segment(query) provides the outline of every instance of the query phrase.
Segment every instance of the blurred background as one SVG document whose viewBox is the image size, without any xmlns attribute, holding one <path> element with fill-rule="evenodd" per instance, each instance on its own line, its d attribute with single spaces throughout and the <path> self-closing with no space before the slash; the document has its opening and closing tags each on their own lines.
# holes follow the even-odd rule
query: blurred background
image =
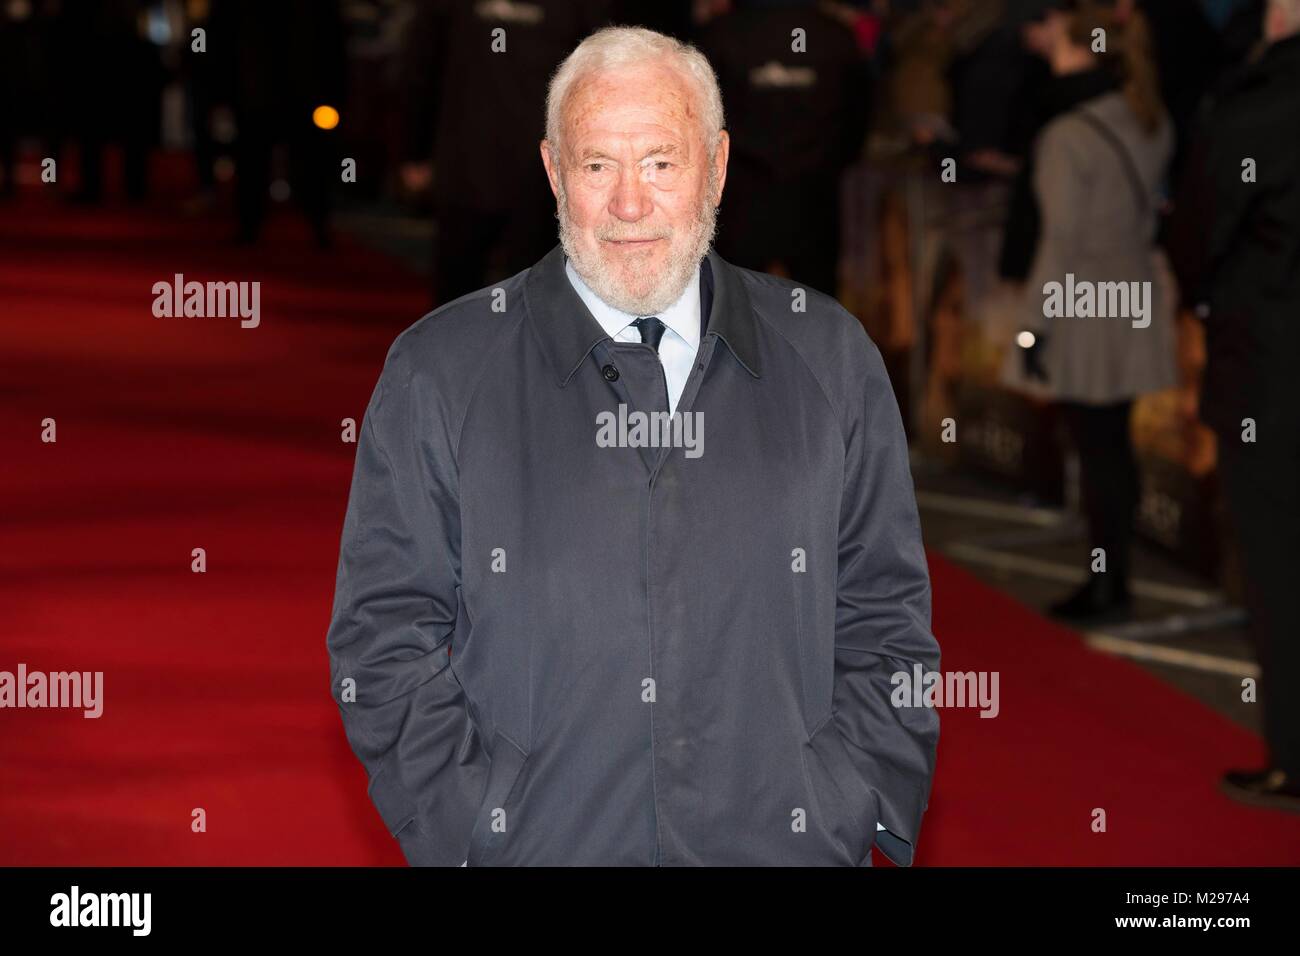
<svg viewBox="0 0 1300 956">
<path fill-rule="evenodd" d="M 0 562 L 0 666 L 104 671 L 105 717 L 13 711 L 0 717 L 0 864 L 399 863 L 402 857 L 374 811 L 329 696 L 324 637 L 353 453 L 346 422 L 359 422 L 391 339 L 431 308 L 528 267 L 557 242 L 553 202 L 538 155 L 547 78 L 580 39 L 606 23 L 645 25 L 700 45 L 719 74 L 733 147 L 716 246 L 725 259 L 830 291 L 860 320 L 884 356 L 911 441 L 945 671 L 998 672 L 1002 699 L 994 720 L 971 708 L 943 713 L 939 767 L 917 864 L 1300 864 L 1300 816 L 1231 802 L 1219 787 L 1224 770 L 1294 760 L 1295 714 L 1277 710 L 1272 728 L 1242 683 L 1260 679 L 1261 597 L 1252 597 L 1203 382 L 1213 349 L 1164 238 L 1198 133 L 1219 89 L 1262 55 L 1264 0 L 1136 0 L 1103 6 L 1125 69 L 1146 60 L 1171 132 L 1168 151 L 1143 162 L 1156 184 L 1155 244 L 1138 244 L 1161 295 L 1165 368 L 1104 401 L 1109 418 L 1076 410 L 1036 375 L 1022 331 L 1035 244 L 1034 143 L 1052 116 L 1109 89 L 1110 57 L 1065 73 L 1048 24 L 1057 5 L 1039 0 L 873 0 L 869 2 L 510 0 L 443 2 L 262 0 L 4 0 L 0 5 Z M 261 282 L 262 323 L 156 317 L 152 285 L 185 279 Z M 1296 697 L 1292 609 L 1273 698 Z M 1090 564 L 1101 541 L 1123 586 L 1098 593 Z M 1273 502 L 1281 547 L 1295 526 L 1294 496 Z M 192 808 L 207 808 L 208 831 L 191 829 Z M 795 28 L 806 30 L 807 52 L 790 51 Z M 208 554 L 205 574 L 191 568 L 194 547 Z"/>
</svg>

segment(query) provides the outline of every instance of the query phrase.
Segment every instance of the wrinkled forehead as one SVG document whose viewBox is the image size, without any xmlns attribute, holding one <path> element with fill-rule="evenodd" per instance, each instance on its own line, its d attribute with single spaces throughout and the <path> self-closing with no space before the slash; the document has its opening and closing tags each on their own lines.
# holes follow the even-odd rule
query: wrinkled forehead
<svg viewBox="0 0 1300 956">
<path fill-rule="evenodd" d="M 696 92 L 687 77 L 668 63 L 653 61 L 631 65 L 597 68 L 579 78 L 566 101 L 562 115 L 562 138 L 571 156 L 587 149 L 624 144 L 638 146 L 650 141 L 674 143 L 680 151 L 692 152 L 699 148 L 702 135 L 700 110 Z"/>
</svg>

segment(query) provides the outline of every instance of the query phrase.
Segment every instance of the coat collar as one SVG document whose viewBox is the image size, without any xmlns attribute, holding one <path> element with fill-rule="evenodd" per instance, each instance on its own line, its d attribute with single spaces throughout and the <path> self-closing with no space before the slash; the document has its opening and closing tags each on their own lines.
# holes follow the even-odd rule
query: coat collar
<svg viewBox="0 0 1300 956">
<path fill-rule="evenodd" d="M 565 258 L 562 246 L 557 243 L 550 252 L 529 269 L 524 286 L 525 304 L 528 316 L 561 386 L 565 385 L 596 344 L 609 337 L 587 308 L 564 272 Z M 724 341 L 738 361 L 756 378 L 760 375 L 757 352 L 756 320 L 739 271 L 710 248 L 701 265 L 702 314 L 701 335 L 715 334 Z"/>
</svg>

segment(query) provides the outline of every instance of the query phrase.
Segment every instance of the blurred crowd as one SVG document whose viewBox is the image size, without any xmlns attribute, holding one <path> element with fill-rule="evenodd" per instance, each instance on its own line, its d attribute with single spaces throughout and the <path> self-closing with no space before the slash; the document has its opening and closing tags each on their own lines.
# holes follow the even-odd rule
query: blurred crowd
<svg viewBox="0 0 1300 956">
<path fill-rule="evenodd" d="M 7 0 L 0 11 L 0 191 L 14 193 L 23 143 L 41 156 L 76 157 L 68 199 L 94 205 L 117 187 L 129 202 L 149 197 L 151 157 L 161 145 L 192 155 L 192 208 L 233 206 L 238 241 L 256 242 L 272 203 L 292 196 L 321 247 L 331 244 L 330 208 L 343 196 L 432 218 L 431 302 L 442 303 L 530 266 L 556 243 L 555 206 L 538 155 L 548 77 L 579 40 L 606 23 L 644 25 L 699 45 L 718 71 L 732 147 L 716 245 L 724 258 L 838 295 L 880 346 L 913 439 L 942 456 L 941 423 L 1006 403 L 1006 394 L 1027 395 L 1061 421 L 1080 462 L 1080 497 L 1092 544 L 1106 552 L 1108 567 L 1052 609 L 1075 621 L 1125 614 L 1142 448 L 1157 450 L 1193 478 L 1219 472 L 1245 569 L 1240 579 L 1267 679 L 1297 680 L 1297 611 L 1287 585 L 1300 577 L 1300 404 L 1294 392 L 1300 277 L 1300 0 L 382 0 L 334 2 L 299 0 Z M 1149 283 L 1151 324 L 1044 321 L 1043 286 L 1068 274 L 1081 281 Z M 1267 710 L 1275 761 L 1300 780 L 1295 694 Z M 1022 435 L 987 445 L 1002 464 L 1029 472 L 1043 463 L 1022 406 Z M 104 180 L 107 146 L 121 154 L 121 187 Z M 342 189 L 340 158 L 356 160 L 356 182 Z"/>
</svg>

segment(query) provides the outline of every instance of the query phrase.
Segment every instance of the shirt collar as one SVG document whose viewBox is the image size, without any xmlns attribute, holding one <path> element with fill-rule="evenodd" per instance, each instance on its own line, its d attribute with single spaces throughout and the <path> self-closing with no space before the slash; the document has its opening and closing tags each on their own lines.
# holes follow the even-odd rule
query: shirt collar
<svg viewBox="0 0 1300 956">
<path fill-rule="evenodd" d="M 698 263 L 681 296 L 665 310 L 656 314 L 666 327 L 683 339 L 693 350 L 698 348 L 701 326 L 700 267 Z M 592 315 L 608 335 L 612 338 L 641 316 L 624 312 L 604 302 L 584 281 L 566 256 L 565 271 L 568 279 Z"/>
<path fill-rule="evenodd" d="M 609 337 L 565 275 L 565 258 L 561 244 L 556 243 L 548 253 L 528 270 L 523 286 L 526 320 L 542 351 L 548 356 L 558 383 L 563 387 L 595 345 Z M 758 321 L 749 298 L 741 270 L 722 259 L 711 247 L 701 265 L 701 287 L 707 313 L 701 324 L 707 334 L 718 336 L 754 379 L 761 377 L 758 356 Z"/>
</svg>

